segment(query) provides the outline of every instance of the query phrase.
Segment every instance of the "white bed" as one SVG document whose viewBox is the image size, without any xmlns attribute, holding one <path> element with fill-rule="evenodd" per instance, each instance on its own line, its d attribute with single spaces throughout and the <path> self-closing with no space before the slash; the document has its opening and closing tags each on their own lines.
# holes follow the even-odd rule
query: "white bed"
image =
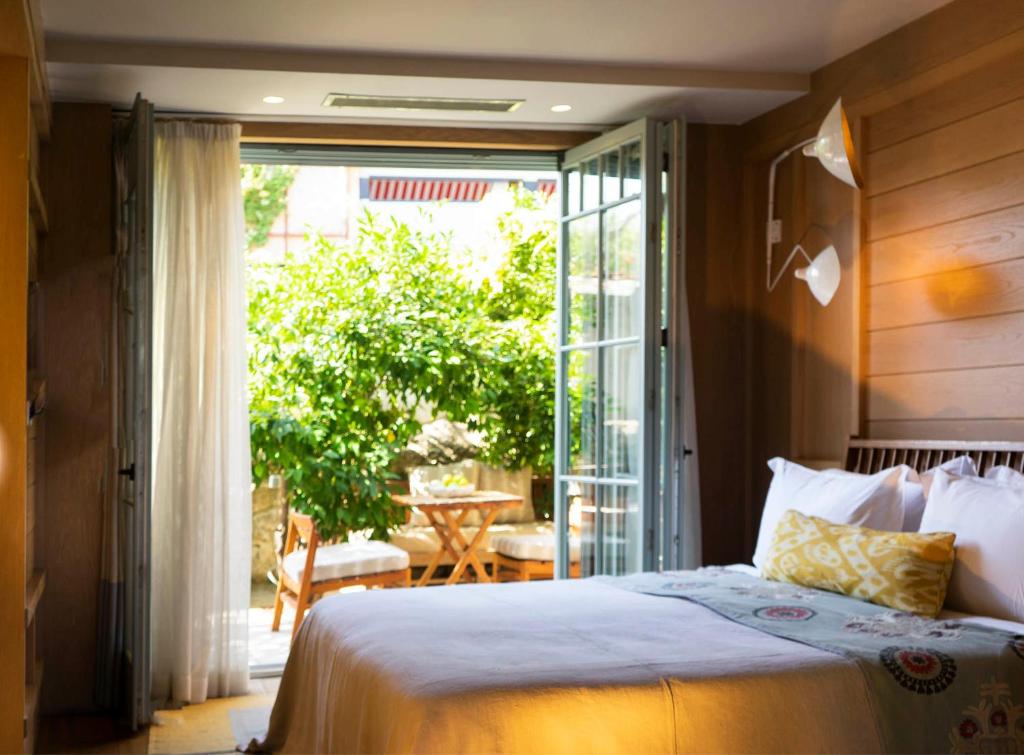
<svg viewBox="0 0 1024 755">
<path fill-rule="evenodd" d="M 805 752 L 880 751 L 862 674 L 845 658 L 763 633 L 728 620 L 695 603 L 627 592 L 594 581 L 470 585 L 347 595 L 321 601 L 306 618 L 286 667 L 264 749 L 288 752 L 509 752 Z"/>
<path fill-rule="evenodd" d="M 766 633 L 725 618 L 695 602 L 630 592 L 593 579 L 370 592 L 322 600 L 308 615 L 292 649 L 262 749 L 287 752 L 475 753 L 592 752 L 880 752 L 884 748 L 865 675 L 850 658 Z M 943 616 L 1024 634 L 1024 624 L 946 612 Z M 863 453 L 864 446 L 851 449 L 850 469 L 888 462 L 887 453 Z M 936 460 L 930 452 L 895 462 L 930 466 Z M 754 567 L 739 565 L 728 568 L 755 574 Z"/>
</svg>

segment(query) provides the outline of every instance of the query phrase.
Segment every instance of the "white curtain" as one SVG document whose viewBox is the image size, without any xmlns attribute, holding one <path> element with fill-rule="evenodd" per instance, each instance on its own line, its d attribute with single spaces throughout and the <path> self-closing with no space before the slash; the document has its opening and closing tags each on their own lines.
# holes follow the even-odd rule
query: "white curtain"
<svg viewBox="0 0 1024 755">
<path fill-rule="evenodd" d="M 240 127 L 236 124 L 157 122 L 155 156 L 153 400 L 152 639 L 153 698 L 194 703 L 208 698 L 246 693 L 248 683 L 247 624 L 250 578 L 251 521 L 250 453 L 246 385 L 246 318 L 243 211 L 240 183 Z"/>
</svg>

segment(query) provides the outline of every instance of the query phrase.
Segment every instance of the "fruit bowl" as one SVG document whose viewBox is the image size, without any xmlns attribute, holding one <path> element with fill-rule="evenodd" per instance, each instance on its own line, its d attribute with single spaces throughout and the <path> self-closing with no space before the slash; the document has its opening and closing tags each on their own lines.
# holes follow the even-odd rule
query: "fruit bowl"
<svg viewBox="0 0 1024 755">
<path fill-rule="evenodd" d="M 475 493 L 477 487 L 473 484 L 455 485 L 447 485 L 440 481 L 435 481 L 427 484 L 427 491 L 430 496 L 441 498 L 456 498 L 469 496 Z"/>
</svg>

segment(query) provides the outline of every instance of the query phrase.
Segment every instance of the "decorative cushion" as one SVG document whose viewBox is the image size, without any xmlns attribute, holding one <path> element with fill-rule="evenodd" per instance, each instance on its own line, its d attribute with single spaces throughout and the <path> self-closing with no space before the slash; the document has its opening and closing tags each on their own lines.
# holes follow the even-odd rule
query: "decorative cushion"
<svg viewBox="0 0 1024 755">
<path fill-rule="evenodd" d="M 837 470 L 816 471 L 777 457 L 767 462 L 774 474 L 766 499 L 753 561 L 758 568 L 763 568 L 778 522 L 786 511 L 793 509 L 810 516 L 818 516 L 835 523 L 859 525 L 887 531 L 901 531 L 904 522 L 903 487 L 911 468 L 903 465 L 891 468 L 872 475 L 863 475 Z"/>
<path fill-rule="evenodd" d="M 849 525 L 837 525 L 817 517 L 807 516 L 790 509 L 779 521 L 773 543 L 762 571 L 766 578 L 832 591 L 896 609 L 934 618 L 942 608 L 955 558 L 954 542 L 957 536 L 951 532 L 921 533 L 886 532 Z"/>
<path fill-rule="evenodd" d="M 948 473 L 960 476 L 977 476 L 977 469 L 973 460 L 967 454 L 949 460 L 920 474 L 911 472 L 904 486 L 904 515 L 903 532 L 918 532 L 927 500 L 936 471 L 940 469 Z"/>
<path fill-rule="evenodd" d="M 409 565 L 409 553 L 395 546 L 381 541 L 362 541 L 319 546 L 316 550 L 312 582 L 316 582 L 382 573 L 406 569 Z M 306 549 L 298 549 L 283 558 L 283 567 L 286 573 L 297 582 L 302 581 L 307 555 Z"/>
<path fill-rule="evenodd" d="M 1020 622 L 1024 621 L 1024 485 L 974 477 L 954 477 L 940 471 L 936 475 L 921 525 L 922 532 L 941 530 L 957 533 L 957 556 L 949 587 L 948 608 L 966 613 Z"/>
<path fill-rule="evenodd" d="M 504 556 L 520 560 L 541 561 L 555 561 L 555 536 L 553 532 L 534 534 L 514 534 L 496 535 L 491 538 L 491 549 Z M 580 541 L 578 537 L 570 537 L 570 560 L 575 562 L 580 560 Z"/>
</svg>

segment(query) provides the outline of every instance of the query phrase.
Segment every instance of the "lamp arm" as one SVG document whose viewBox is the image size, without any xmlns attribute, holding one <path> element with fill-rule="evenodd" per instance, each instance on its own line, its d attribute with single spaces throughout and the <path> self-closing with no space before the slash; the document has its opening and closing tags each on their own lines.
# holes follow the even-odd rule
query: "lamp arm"
<svg viewBox="0 0 1024 755">
<path fill-rule="evenodd" d="M 803 141 L 784 151 L 774 158 L 770 165 L 769 176 L 768 208 L 766 230 L 766 282 L 769 293 L 774 287 L 772 273 L 772 261 L 773 239 L 772 230 L 774 218 L 775 202 L 775 183 L 777 166 L 793 153 L 816 141 L 816 136 Z M 792 253 L 787 263 L 792 260 Z M 776 284 L 779 278 L 775 278 Z"/>
<path fill-rule="evenodd" d="M 780 268 L 773 279 L 771 272 L 769 267 L 768 288 L 768 292 L 772 292 L 779 282 L 782 276 L 790 264 L 798 253 L 802 254 L 809 264 L 813 262 L 801 244 L 797 244 L 793 249 L 781 268 Z"/>
</svg>

